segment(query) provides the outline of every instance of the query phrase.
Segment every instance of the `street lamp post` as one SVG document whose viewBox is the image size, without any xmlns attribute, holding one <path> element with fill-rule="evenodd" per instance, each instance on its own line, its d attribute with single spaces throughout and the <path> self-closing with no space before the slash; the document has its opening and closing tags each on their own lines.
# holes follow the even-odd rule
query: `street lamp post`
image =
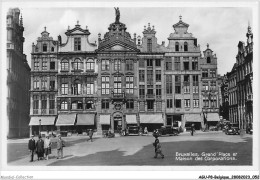
<svg viewBox="0 0 260 180">
<path fill-rule="evenodd" d="M 41 135 L 41 119 L 39 119 L 39 135 Z"/>
</svg>

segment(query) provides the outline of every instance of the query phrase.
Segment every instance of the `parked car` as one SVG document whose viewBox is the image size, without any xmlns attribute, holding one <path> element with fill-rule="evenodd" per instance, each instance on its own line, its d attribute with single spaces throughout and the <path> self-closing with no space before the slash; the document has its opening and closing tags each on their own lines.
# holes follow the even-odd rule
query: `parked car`
<svg viewBox="0 0 260 180">
<path fill-rule="evenodd" d="M 253 124 L 252 123 L 248 125 L 246 129 L 246 133 L 251 134 L 253 134 Z"/>
<path fill-rule="evenodd" d="M 209 129 L 211 131 L 218 131 L 218 127 L 216 126 L 210 126 Z"/>
<path fill-rule="evenodd" d="M 178 127 L 174 127 L 170 125 L 166 125 L 168 126 L 162 126 L 159 130 L 159 136 L 164 135 L 175 135 L 175 136 L 179 134 L 179 128 Z"/>
<path fill-rule="evenodd" d="M 137 135 L 141 136 L 143 133 L 144 132 L 140 131 L 140 127 L 138 126 L 128 126 L 127 135 Z"/>
<path fill-rule="evenodd" d="M 225 133 L 228 135 L 232 134 L 235 135 L 237 134 L 238 136 L 240 133 L 239 124 L 237 123 L 230 123 L 227 128 Z"/>
</svg>

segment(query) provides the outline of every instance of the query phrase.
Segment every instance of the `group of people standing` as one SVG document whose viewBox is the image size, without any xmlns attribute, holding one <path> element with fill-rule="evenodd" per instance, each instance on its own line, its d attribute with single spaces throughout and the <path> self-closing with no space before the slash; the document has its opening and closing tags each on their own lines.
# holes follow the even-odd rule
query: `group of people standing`
<svg viewBox="0 0 260 180">
<path fill-rule="evenodd" d="M 37 142 L 34 138 L 34 135 L 31 135 L 31 138 L 28 143 L 28 147 L 30 154 L 30 162 L 33 162 L 34 160 L 34 155 L 36 152 L 38 160 L 47 160 L 49 159 L 49 155 L 53 152 L 51 152 L 51 147 L 52 143 L 50 138 L 49 135 L 45 136 L 45 137 L 44 141 L 40 135 L 39 134 Z M 61 139 L 61 135 L 58 135 L 57 146 L 57 159 L 62 158 L 63 156 L 63 147 L 65 147 L 64 141 Z M 45 158 L 44 156 L 45 154 Z"/>
</svg>

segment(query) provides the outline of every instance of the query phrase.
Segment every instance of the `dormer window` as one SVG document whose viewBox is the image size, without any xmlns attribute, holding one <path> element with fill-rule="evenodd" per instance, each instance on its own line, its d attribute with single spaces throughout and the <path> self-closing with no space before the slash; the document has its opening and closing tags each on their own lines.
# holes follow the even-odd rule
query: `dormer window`
<svg viewBox="0 0 260 180">
<path fill-rule="evenodd" d="M 207 63 L 211 63 L 211 58 L 209 57 L 207 57 Z"/>
<path fill-rule="evenodd" d="M 188 51 L 188 43 L 186 42 L 184 42 L 184 51 Z"/>
<path fill-rule="evenodd" d="M 75 39 L 74 37 L 74 50 L 77 51 L 81 51 L 81 38 L 80 37 L 76 37 Z"/>
<path fill-rule="evenodd" d="M 177 51 L 178 53 L 179 49 L 179 43 L 177 41 L 175 44 L 175 51 Z"/>
<path fill-rule="evenodd" d="M 138 39 L 138 45 L 141 45 L 141 39 Z"/>
<path fill-rule="evenodd" d="M 47 52 L 47 44 L 43 44 L 43 52 Z"/>
</svg>

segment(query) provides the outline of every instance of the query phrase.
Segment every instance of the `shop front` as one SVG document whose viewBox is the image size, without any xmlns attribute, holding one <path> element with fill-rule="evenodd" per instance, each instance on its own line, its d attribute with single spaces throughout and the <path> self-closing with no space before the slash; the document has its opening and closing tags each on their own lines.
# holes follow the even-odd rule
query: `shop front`
<svg viewBox="0 0 260 180">
<path fill-rule="evenodd" d="M 143 130 L 146 126 L 149 132 L 153 132 L 156 129 L 160 129 L 164 124 L 164 122 L 163 117 L 161 113 L 158 113 L 154 114 L 139 114 L 140 118 L 140 125 L 142 128 Z"/>
<path fill-rule="evenodd" d="M 65 114 L 59 114 L 58 117 L 56 124 L 57 129 L 57 133 L 59 133 L 63 136 L 67 136 L 68 133 L 76 133 L 76 125 L 75 127 L 76 115 L 78 114 L 74 113 L 69 113 Z"/>
<path fill-rule="evenodd" d="M 185 127 L 186 131 L 189 131 L 191 129 L 191 125 L 194 124 L 195 130 L 200 130 L 202 128 L 203 124 L 202 118 L 201 114 L 184 114 Z"/>
<path fill-rule="evenodd" d="M 110 114 L 101 114 L 100 116 L 100 120 L 101 130 L 104 131 L 108 131 L 110 127 Z"/>
<path fill-rule="evenodd" d="M 30 135 L 35 135 L 35 136 L 40 134 L 44 134 L 44 135 L 54 132 L 52 131 L 56 131 L 56 127 L 54 126 L 55 122 L 56 116 L 32 116 L 30 120 L 29 127 L 30 125 Z"/>
<path fill-rule="evenodd" d="M 210 128 L 212 126 L 218 126 L 216 125 L 220 122 L 220 118 L 218 113 L 207 113 L 207 119 L 208 127 Z"/>
<path fill-rule="evenodd" d="M 77 114 L 76 125 L 76 130 L 78 134 L 80 134 L 89 133 L 87 132 L 91 129 L 95 131 L 96 130 L 95 119 L 95 113 L 89 113 L 87 114 Z"/>
</svg>

